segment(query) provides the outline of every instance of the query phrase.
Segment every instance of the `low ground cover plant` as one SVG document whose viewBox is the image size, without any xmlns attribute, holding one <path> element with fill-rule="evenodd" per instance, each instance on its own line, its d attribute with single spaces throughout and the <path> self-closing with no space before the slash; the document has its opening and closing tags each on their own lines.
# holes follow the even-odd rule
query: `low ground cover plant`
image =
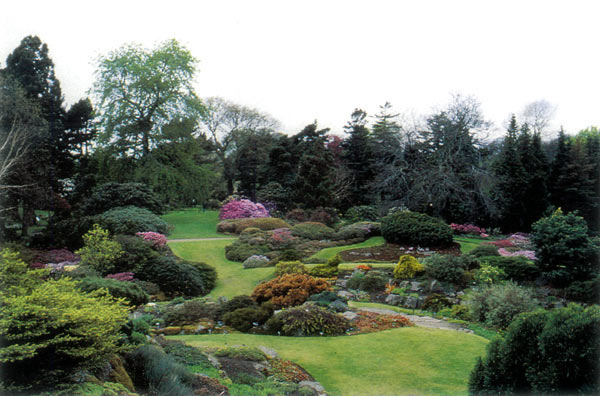
<svg viewBox="0 0 600 396">
<path fill-rule="evenodd" d="M 316 222 L 306 222 L 297 224 L 291 228 L 293 235 L 302 238 L 310 240 L 329 240 L 335 238 L 335 231 L 324 224 Z"/>
<path fill-rule="evenodd" d="M 244 218 L 223 220 L 217 224 L 217 232 L 240 234 L 246 229 L 251 228 L 257 228 L 261 230 L 266 231 L 282 228 L 290 228 L 290 225 L 282 219 L 270 217 L 265 217 L 261 218 Z"/>
<path fill-rule="evenodd" d="M 304 306 L 284 310 L 277 314 L 266 323 L 269 329 L 272 333 L 290 336 L 316 336 L 339 335 L 344 334 L 350 327 L 349 321 L 342 316 L 328 311 L 317 306 Z"/>
</svg>

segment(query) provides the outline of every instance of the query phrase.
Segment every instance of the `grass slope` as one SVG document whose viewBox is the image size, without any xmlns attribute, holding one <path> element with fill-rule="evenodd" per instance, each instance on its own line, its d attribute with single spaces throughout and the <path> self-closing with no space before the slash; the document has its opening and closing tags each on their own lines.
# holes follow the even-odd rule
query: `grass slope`
<svg viewBox="0 0 600 396">
<path fill-rule="evenodd" d="M 169 236 L 169 239 L 182 239 L 205 238 L 226 238 L 231 236 L 216 233 L 216 226 L 219 221 L 218 219 L 219 211 L 203 211 L 200 209 L 186 209 L 170 212 L 162 217 L 165 221 L 174 226 L 173 230 Z"/>
<path fill-rule="evenodd" d="M 459 243 L 460 245 L 460 249 L 463 254 L 468 253 L 476 247 L 482 243 L 486 241 L 487 240 L 482 238 L 464 237 L 454 237 L 454 241 Z"/>
<path fill-rule="evenodd" d="M 323 259 L 327 260 L 330 258 L 343 251 L 361 248 L 383 245 L 386 241 L 381 237 L 373 237 L 363 242 L 356 244 L 342 246 L 323 249 L 312 256 L 308 259 Z"/>
<path fill-rule="evenodd" d="M 242 294 L 250 295 L 257 284 L 264 280 L 271 278 L 274 272 L 274 267 L 250 269 L 244 269 L 241 263 L 232 262 L 225 258 L 224 247 L 234 242 L 231 240 L 211 240 L 209 241 L 185 242 L 169 242 L 169 245 L 175 254 L 180 257 L 187 260 L 206 263 L 213 266 L 217 271 L 218 276 L 216 286 L 208 296 L 215 297 L 224 296 L 228 298 Z"/>
<path fill-rule="evenodd" d="M 256 346 L 262 345 L 275 349 L 282 358 L 294 361 L 306 369 L 322 384 L 330 395 L 441 395 L 466 395 L 469 374 L 478 356 L 483 355 L 487 341 L 481 337 L 453 331 L 412 327 L 354 336 L 328 337 L 283 337 L 240 334 L 184 336 L 171 337 L 188 343 L 193 346 L 220 347 L 237 345 Z"/>
</svg>

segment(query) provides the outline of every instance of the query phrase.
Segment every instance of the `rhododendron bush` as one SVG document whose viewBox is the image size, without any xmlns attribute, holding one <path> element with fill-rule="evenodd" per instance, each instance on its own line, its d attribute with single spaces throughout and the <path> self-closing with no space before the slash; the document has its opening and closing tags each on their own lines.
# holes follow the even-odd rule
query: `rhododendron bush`
<svg viewBox="0 0 600 396">
<path fill-rule="evenodd" d="M 481 228 L 471 224 L 461 224 L 451 223 L 450 226 L 455 233 L 460 234 L 477 234 L 483 237 L 487 237 L 486 230 L 483 228 Z"/>
<path fill-rule="evenodd" d="M 150 231 L 148 232 L 140 232 L 136 233 L 136 235 L 142 238 L 146 241 L 151 242 L 153 246 L 158 247 L 163 247 L 167 244 L 167 239 L 165 235 L 155 232 Z"/>
<path fill-rule="evenodd" d="M 245 199 L 231 201 L 222 206 L 220 211 L 219 220 L 245 218 L 260 218 L 270 216 L 268 211 L 261 203 L 253 203 L 252 201 Z"/>
<path fill-rule="evenodd" d="M 498 253 L 502 256 L 507 257 L 522 256 L 530 260 L 536 260 L 535 252 L 532 250 L 524 250 L 510 251 L 503 248 L 499 248 L 501 249 L 498 249 Z"/>
</svg>

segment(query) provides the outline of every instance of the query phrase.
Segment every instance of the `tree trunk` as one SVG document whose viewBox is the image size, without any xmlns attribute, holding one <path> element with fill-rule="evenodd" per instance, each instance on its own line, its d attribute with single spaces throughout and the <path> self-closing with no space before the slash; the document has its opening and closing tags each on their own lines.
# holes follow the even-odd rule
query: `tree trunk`
<svg viewBox="0 0 600 396">
<path fill-rule="evenodd" d="M 35 209 L 31 206 L 27 204 L 24 204 L 23 208 L 22 227 L 22 234 L 23 238 L 28 236 L 28 227 L 35 224 Z"/>
</svg>

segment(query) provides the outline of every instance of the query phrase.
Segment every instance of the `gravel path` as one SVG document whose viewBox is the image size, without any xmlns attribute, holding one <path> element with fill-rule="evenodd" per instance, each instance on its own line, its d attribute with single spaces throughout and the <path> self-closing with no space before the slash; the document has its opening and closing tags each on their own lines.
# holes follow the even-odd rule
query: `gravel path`
<svg viewBox="0 0 600 396">
<path fill-rule="evenodd" d="M 396 312 L 392 310 L 376 308 L 368 308 L 359 308 L 359 310 L 364 311 L 395 316 L 404 316 L 413 322 L 416 326 L 448 330 L 452 330 L 461 331 L 469 333 L 473 333 L 473 331 L 465 328 L 458 324 L 449 322 L 431 317 L 425 316 L 420 316 L 407 314 L 403 314 Z"/>
<path fill-rule="evenodd" d="M 223 240 L 229 240 L 238 239 L 236 238 L 228 237 L 222 238 L 216 237 L 218 238 L 202 238 L 182 239 L 168 239 L 168 242 L 193 242 L 204 241 Z"/>
</svg>

